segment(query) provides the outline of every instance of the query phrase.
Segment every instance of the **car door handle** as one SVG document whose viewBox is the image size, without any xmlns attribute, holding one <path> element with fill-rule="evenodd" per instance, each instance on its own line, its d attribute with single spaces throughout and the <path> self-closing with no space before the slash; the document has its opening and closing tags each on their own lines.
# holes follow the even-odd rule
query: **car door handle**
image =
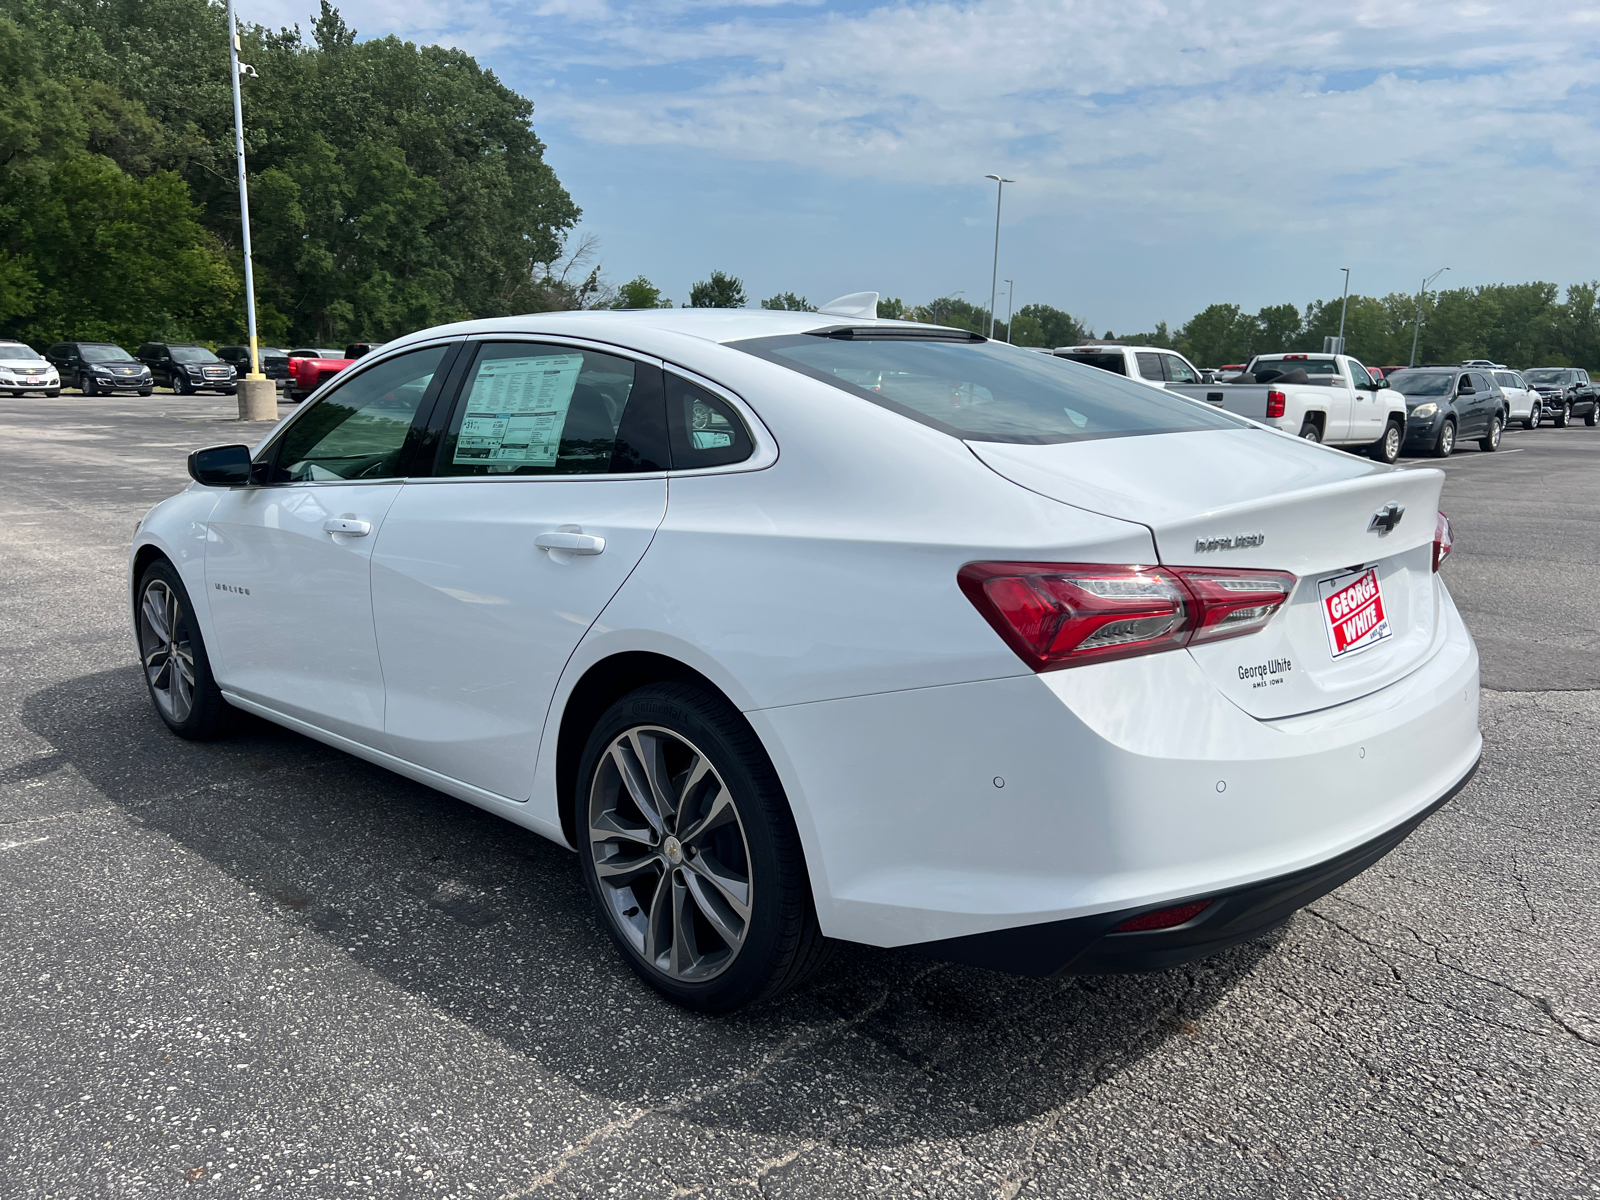
<svg viewBox="0 0 1600 1200">
<path fill-rule="evenodd" d="M 363 520 L 339 518 L 325 521 L 323 527 L 323 531 L 355 537 L 366 536 L 371 532 L 371 523 Z"/>
<path fill-rule="evenodd" d="M 538 548 L 549 551 L 563 551 L 576 555 L 598 555 L 604 551 L 607 541 L 602 537 L 584 534 L 575 530 L 557 530 L 538 535 L 535 539 L 535 544 Z"/>
</svg>

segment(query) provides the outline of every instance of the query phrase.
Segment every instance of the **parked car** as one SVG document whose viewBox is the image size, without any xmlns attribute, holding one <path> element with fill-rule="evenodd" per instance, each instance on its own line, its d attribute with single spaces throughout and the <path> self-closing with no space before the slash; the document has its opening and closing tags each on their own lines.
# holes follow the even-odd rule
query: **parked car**
<svg viewBox="0 0 1600 1200">
<path fill-rule="evenodd" d="M 1294 353 L 1254 357 L 1243 372 L 1226 383 L 1197 386 L 1173 386 L 1175 391 L 1312 441 L 1362 450 L 1378 461 L 1392 464 L 1398 458 L 1404 438 L 1406 417 L 1405 402 L 1389 394 L 1388 380 L 1374 380 L 1359 361 L 1346 355 Z"/>
<path fill-rule="evenodd" d="M 281 387 L 289 376 L 287 352 L 279 348 L 258 346 L 257 361 L 262 373 Z M 249 347 L 245 345 L 231 345 L 218 348 L 217 356 L 235 368 L 236 376 L 241 378 L 248 374 L 250 369 L 250 358 Z"/>
<path fill-rule="evenodd" d="M 1591 380 L 1587 371 L 1580 368 L 1558 368 L 1544 367 L 1528 369 L 1522 372 L 1524 378 L 1541 397 L 1543 415 L 1551 419 L 1558 429 L 1567 427 L 1574 416 L 1583 416 L 1587 425 L 1594 426 L 1597 422 L 1597 400 L 1600 390 Z"/>
<path fill-rule="evenodd" d="M 24 343 L 8 339 L 0 341 L 0 392 L 15 396 L 41 392 L 50 397 L 59 396 L 61 388 L 60 376 L 53 364 Z"/>
<path fill-rule="evenodd" d="M 1153 347 L 1112 344 L 1085 344 L 1076 346 L 1056 348 L 1053 352 L 1056 356 L 1130 378 L 1163 389 L 1170 384 L 1200 384 L 1210 378 L 1176 351 Z"/>
<path fill-rule="evenodd" d="M 233 708 L 255 713 L 496 813 L 575 850 L 602 929 L 642 979 L 681 1004 L 720 1012 L 794 987 L 839 939 L 1034 975 L 1169 967 L 1259 935 L 1380 858 L 1467 782 L 1479 758 L 1477 650 L 1437 571 L 1452 537 L 1438 506 L 1443 472 L 1391 469 L 1278 436 L 1238 417 L 1124 378 L 954 329 L 873 319 L 859 296 L 816 313 L 704 309 L 550 313 L 465 322 L 412 334 L 359 361 L 253 450 L 234 444 L 192 454 L 193 486 L 150 510 L 134 534 L 127 595 L 148 690 L 161 721 L 184 738 L 219 734 Z"/>
<path fill-rule="evenodd" d="M 1503 370 L 1508 369 L 1505 364 L 1497 363 L 1484 359 L 1472 359 L 1465 360 L 1458 365 L 1465 367 L 1480 368 L 1490 370 Z"/>
<path fill-rule="evenodd" d="M 148 342 L 140 347 L 137 356 L 150 370 L 155 383 L 168 386 L 177 394 L 188 395 L 203 390 L 212 390 L 233 395 L 237 389 L 237 375 L 235 369 L 207 348 L 191 343 L 170 343 Z"/>
<path fill-rule="evenodd" d="M 1480 449 L 1490 453 L 1498 448 L 1509 405 L 1490 373 L 1478 370 L 1464 371 L 1455 367 L 1412 368 L 1397 374 L 1391 384 L 1407 403 L 1406 446 L 1412 452 L 1448 458 L 1462 439 L 1477 438 Z"/>
<path fill-rule="evenodd" d="M 1542 418 L 1542 396 L 1530 386 L 1519 372 L 1508 369 L 1492 371 L 1491 376 L 1505 397 L 1507 404 L 1507 422 L 1520 421 L 1524 429 L 1534 429 L 1540 425 Z"/>
<path fill-rule="evenodd" d="M 132 390 L 145 397 L 153 393 L 153 380 L 150 370 L 120 346 L 108 342 L 79 342 L 55 343 L 46 352 L 46 357 L 57 371 L 62 382 L 76 387 L 86 396 Z"/>
<path fill-rule="evenodd" d="M 325 381 L 350 366 L 352 361 L 334 348 L 300 348 L 289 351 L 289 377 L 285 393 L 287 400 L 298 402 L 309 396 Z"/>
<path fill-rule="evenodd" d="M 344 353 L 345 358 L 352 360 L 360 358 L 373 351 L 382 347 L 385 343 L 374 343 L 358 342 L 346 346 Z"/>
</svg>

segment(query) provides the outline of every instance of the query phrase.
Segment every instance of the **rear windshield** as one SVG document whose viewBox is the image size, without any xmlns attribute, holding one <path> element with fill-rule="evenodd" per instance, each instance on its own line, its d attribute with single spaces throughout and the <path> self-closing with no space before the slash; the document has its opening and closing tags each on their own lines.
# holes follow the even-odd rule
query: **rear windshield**
<svg viewBox="0 0 1600 1200">
<path fill-rule="evenodd" d="M 171 346 L 170 351 L 172 359 L 177 362 L 188 363 L 216 363 L 221 361 L 209 350 L 201 347 L 191 346 Z"/>
<path fill-rule="evenodd" d="M 1111 437 L 1247 427 L 1248 423 L 1194 402 L 1068 360 L 999 343 L 796 335 L 734 342 L 732 346 L 835 386 L 846 392 L 963 439 L 1020 444 L 1048 444 Z"/>
<path fill-rule="evenodd" d="M 133 356 L 121 347 L 112 345 L 82 345 L 79 350 L 83 360 L 89 362 L 114 362 L 133 361 Z"/>
<path fill-rule="evenodd" d="M 1413 396 L 1432 396 L 1449 394 L 1452 390 L 1456 376 L 1454 372 L 1421 372 L 1413 370 L 1406 370 L 1391 376 L 1392 387 L 1403 394 Z"/>
<path fill-rule="evenodd" d="M 1572 372 L 1561 369 L 1534 369 L 1524 373 L 1525 379 L 1532 383 L 1542 383 L 1547 384 L 1568 382 L 1572 376 Z"/>
<path fill-rule="evenodd" d="M 1121 353 L 1084 353 L 1074 352 L 1069 354 L 1061 354 L 1057 356 L 1076 362 L 1120 375 L 1126 375 L 1125 358 Z"/>
<path fill-rule="evenodd" d="M 1259 382 L 1263 381 L 1261 377 L 1270 372 L 1286 375 L 1298 370 L 1304 371 L 1312 383 L 1331 384 L 1341 378 L 1337 362 L 1331 359 L 1315 359 L 1284 357 L 1255 359 L 1252 371 Z"/>
</svg>

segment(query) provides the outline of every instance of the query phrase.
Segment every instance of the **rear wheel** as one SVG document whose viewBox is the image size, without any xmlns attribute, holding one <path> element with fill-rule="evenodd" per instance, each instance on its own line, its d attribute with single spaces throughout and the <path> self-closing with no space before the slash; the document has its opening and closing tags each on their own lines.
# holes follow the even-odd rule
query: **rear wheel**
<svg viewBox="0 0 1600 1200">
<path fill-rule="evenodd" d="M 1524 420 L 1523 424 L 1525 429 L 1530 430 L 1538 428 L 1541 422 L 1541 408 L 1536 402 L 1531 409 L 1529 417 Z"/>
<path fill-rule="evenodd" d="M 1321 430 L 1313 421 L 1307 420 L 1303 425 L 1298 436 L 1303 439 L 1314 442 L 1320 443 L 1322 435 Z"/>
<path fill-rule="evenodd" d="M 725 1013 L 793 988 L 825 960 L 830 946 L 818 927 L 798 835 L 779 781 L 751 728 L 727 702 L 695 686 L 673 683 L 644 686 L 613 704 L 591 733 L 581 761 L 574 804 L 581 871 L 608 933 L 633 970 L 658 991 L 685 1007 Z"/>
<path fill-rule="evenodd" d="M 1554 423 L 1557 428 L 1565 428 L 1571 423 L 1572 415 L 1572 406 L 1570 401 L 1564 403 L 1554 419 Z"/>
<path fill-rule="evenodd" d="M 163 559 L 150 564 L 142 576 L 138 596 L 138 631 L 141 659 L 148 689 L 158 714 L 175 735 L 194 740 L 207 740 L 225 732 L 235 711 L 225 702 L 211 672 L 205 646 L 186 591 L 175 569 Z"/>
<path fill-rule="evenodd" d="M 1446 458 L 1451 455 L 1455 447 L 1456 431 L 1456 426 L 1453 419 L 1447 419 L 1443 424 L 1432 451 L 1434 457 Z"/>
<path fill-rule="evenodd" d="M 1487 435 L 1479 441 L 1480 450 L 1491 453 L 1497 449 L 1502 437 L 1504 423 L 1501 414 L 1497 413 L 1492 417 Z"/>
<path fill-rule="evenodd" d="M 1404 434 L 1398 423 L 1391 421 L 1386 427 L 1384 434 L 1369 450 L 1370 456 L 1377 461 L 1389 464 L 1396 462 L 1400 454 Z"/>
</svg>

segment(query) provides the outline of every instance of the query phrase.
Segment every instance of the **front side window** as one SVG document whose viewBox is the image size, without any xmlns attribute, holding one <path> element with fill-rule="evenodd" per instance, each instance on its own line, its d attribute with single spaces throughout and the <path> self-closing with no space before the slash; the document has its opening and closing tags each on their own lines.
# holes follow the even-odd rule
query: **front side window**
<svg viewBox="0 0 1600 1200">
<path fill-rule="evenodd" d="M 919 338 L 805 335 L 736 341 L 730 345 L 829 384 L 855 396 L 962 439 L 1020 444 L 1048 444 L 1112 437 L 1218 429 L 1254 428 L 1241 418 L 1068 359 L 998 343 Z"/>
<path fill-rule="evenodd" d="M 1353 386 L 1357 389 L 1372 389 L 1373 385 L 1372 377 L 1366 368 L 1358 360 L 1348 359 Z"/>
<path fill-rule="evenodd" d="M 398 356 L 343 380 L 289 427 L 281 438 L 274 460 L 271 482 L 307 482 L 391 478 L 405 474 L 405 448 L 418 410 L 444 358 L 447 347 L 431 347 Z"/>
<path fill-rule="evenodd" d="M 1174 355 L 1167 354 L 1162 356 L 1167 374 L 1167 379 L 1173 382 L 1184 384 L 1199 384 L 1200 380 L 1196 372 L 1182 359 Z"/>
<path fill-rule="evenodd" d="M 610 474 L 666 470 L 667 464 L 659 368 L 592 350 L 536 343 L 515 342 L 483 344 L 467 373 L 441 448 L 437 475 L 459 476 Z"/>
</svg>

